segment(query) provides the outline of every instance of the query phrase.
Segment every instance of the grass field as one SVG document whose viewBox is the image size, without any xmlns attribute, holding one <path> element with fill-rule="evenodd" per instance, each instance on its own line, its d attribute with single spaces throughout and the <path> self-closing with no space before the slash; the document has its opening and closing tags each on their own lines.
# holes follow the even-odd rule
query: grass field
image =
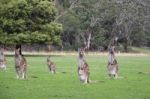
<svg viewBox="0 0 150 99">
<path fill-rule="evenodd" d="M 53 75 L 52 74 L 48 72 L 48 69 L 46 63 L 46 57 L 42 56 L 44 57 L 26 57 L 29 65 L 28 70 L 28 79 L 26 80 L 20 80 L 16 79 L 16 77 L 14 67 L 14 58 L 12 57 L 7 57 L 7 70 L 5 71 L 0 71 L 0 99 L 150 99 L 150 56 L 119 56 L 117 57 L 120 68 L 119 75 L 120 76 L 124 78 L 120 79 L 109 79 L 106 72 L 107 56 L 87 56 L 86 59 L 89 65 L 90 65 L 91 75 L 90 74 L 91 80 L 95 80 L 100 82 L 96 83 L 86 84 L 81 84 L 78 79 L 77 72 L 77 56 L 53 56 L 52 59 L 56 64 L 57 66 L 57 74 Z M 142 73 L 142 72 L 146 72 L 147 73 Z"/>
</svg>

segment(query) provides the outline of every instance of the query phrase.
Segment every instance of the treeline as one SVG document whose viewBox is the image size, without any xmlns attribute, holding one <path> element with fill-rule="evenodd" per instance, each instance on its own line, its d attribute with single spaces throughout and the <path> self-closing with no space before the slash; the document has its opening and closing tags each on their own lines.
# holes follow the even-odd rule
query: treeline
<svg viewBox="0 0 150 99">
<path fill-rule="evenodd" d="M 10 45 L 18 43 L 32 44 L 35 43 L 39 44 L 58 45 L 61 49 L 66 50 L 77 50 L 81 46 L 85 46 L 91 50 L 106 50 L 112 40 L 114 37 L 117 41 L 118 48 L 122 48 L 124 51 L 128 51 L 128 46 L 150 46 L 150 13 L 150 2 L 147 0 L 0 0 L 0 43 L 6 45 Z"/>
<path fill-rule="evenodd" d="M 128 50 L 128 46 L 150 46 L 150 11 L 150 2 L 147 0 L 55 0 L 55 3 L 59 11 L 59 16 L 57 16 L 57 21 L 62 23 L 63 25 L 64 30 L 61 36 L 62 41 L 63 45 L 66 49 L 77 49 L 78 46 L 85 45 L 90 49 L 93 50 L 103 49 L 107 49 L 108 46 L 113 38 L 116 38 L 118 41 L 118 47 L 126 51 Z"/>
</svg>

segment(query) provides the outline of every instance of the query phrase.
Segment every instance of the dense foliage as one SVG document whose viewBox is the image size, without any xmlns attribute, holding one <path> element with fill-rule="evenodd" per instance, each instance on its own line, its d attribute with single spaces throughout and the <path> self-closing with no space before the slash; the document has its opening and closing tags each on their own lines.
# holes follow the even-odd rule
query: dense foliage
<svg viewBox="0 0 150 99">
<path fill-rule="evenodd" d="M 60 39 L 60 34 L 62 30 L 62 25 L 56 22 L 54 22 L 57 12 L 57 11 L 53 3 L 53 2 L 46 0 L 9 0 L 3 1 L 1 0 L 1 2 L 0 7 L 1 5 L 0 12 L 0 35 L 1 33 L 0 39 L 0 43 L 5 44 L 25 43 L 42 43 L 59 44 L 61 40 Z"/>
<path fill-rule="evenodd" d="M 55 0 L 58 10 L 59 8 L 60 16 L 56 19 L 60 22 L 62 22 L 64 29 L 64 31 L 62 35 L 63 45 L 73 49 L 80 45 L 84 44 L 91 49 L 100 49 L 101 47 L 105 48 L 109 45 L 112 38 L 117 37 L 119 43 L 118 46 L 123 47 L 126 52 L 129 45 L 134 46 L 150 46 L 150 18 L 149 14 L 150 8 L 150 2 L 147 0 Z"/>
<path fill-rule="evenodd" d="M 85 45 L 87 48 L 92 50 L 107 49 L 112 39 L 117 38 L 118 42 L 118 46 L 127 52 L 128 46 L 150 46 L 150 13 L 149 15 L 150 7 L 150 2 L 147 0 L 0 0 L 0 43 L 3 44 L 28 43 L 49 44 L 61 44 L 65 50 L 74 50 L 81 46 Z"/>
</svg>

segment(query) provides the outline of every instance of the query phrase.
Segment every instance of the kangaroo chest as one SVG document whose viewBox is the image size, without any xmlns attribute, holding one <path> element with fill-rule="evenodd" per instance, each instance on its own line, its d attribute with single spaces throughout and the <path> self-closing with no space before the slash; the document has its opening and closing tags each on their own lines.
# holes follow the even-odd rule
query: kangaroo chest
<svg viewBox="0 0 150 99">
<path fill-rule="evenodd" d="M 16 56 L 15 59 L 15 64 L 16 66 L 20 66 L 23 60 L 22 56 L 18 55 L 20 56 Z"/>
<path fill-rule="evenodd" d="M 83 58 L 79 58 L 78 63 L 78 67 L 83 67 L 85 62 L 84 63 L 84 59 Z"/>
</svg>

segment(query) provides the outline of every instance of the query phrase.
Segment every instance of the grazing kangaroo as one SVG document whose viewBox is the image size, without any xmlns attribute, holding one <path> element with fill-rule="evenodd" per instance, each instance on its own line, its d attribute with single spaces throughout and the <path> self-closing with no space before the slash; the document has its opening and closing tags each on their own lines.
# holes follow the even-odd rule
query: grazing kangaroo
<svg viewBox="0 0 150 99">
<path fill-rule="evenodd" d="M 47 59 L 47 64 L 50 71 L 54 74 L 56 73 L 56 66 L 51 60 L 50 55 Z"/>
<path fill-rule="evenodd" d="M 80 81 L 85 83 L 89 83 L 89 78 L 90 74 L 89 70 L 90 72 L 89 67 L 87 63 L 84 58 L 84 49 L 82 48 L 78 50 L 79 55 L 78 60 L 78 73 Z"/>
<path fill-rule="evenodd" d="M 17 79 L 22 78 L 20 79 L 25 79 L 26 78 L 27 66 L 27 62 L 25 58 L 22 54 L 21 47 L 21 45 L 16 45 L 15 52 L 15 68 L 17 76 Z"/>
<path fill-rule="evenodd" d="M 3 52 L 4 51 L 0 51 L 0 69 L 5 70 L 6 70 L 6 61 L 5 56 Z"/>
<path fill-rule="evenodd" d="M 115 56 L 114 46 L 112 45 L 109 50 L 109 54 L 108 63 L 107 70 L 108 68 L 108 74 L 110 77 L 115 76 L 113 77 L 118 78 L 118 64 L 116 59 Z"/>
</svg>

